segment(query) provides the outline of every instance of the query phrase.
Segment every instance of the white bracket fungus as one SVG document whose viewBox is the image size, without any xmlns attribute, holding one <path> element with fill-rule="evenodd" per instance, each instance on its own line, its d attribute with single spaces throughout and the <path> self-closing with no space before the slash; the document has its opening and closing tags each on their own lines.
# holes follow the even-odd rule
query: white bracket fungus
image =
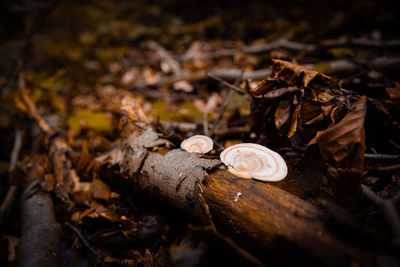
<svg viewBox="0 0 400 267">
<path fill-rule="evenodd" d="M 287 166 L 283 158 L 277 153 L 261 145 L 250 143 L 243 143 L 227 147 L 220 155 L 221 161 L 227 166 L 229 171 L 235 175 L 244 178 L 251 178 L 263 181 L 279 181 L 285 178 L 287 174 Z"/>
<path fill-rule="evenodd" d="M 213 148 L 213 143 L 212 139 L 207 136 L 203 135 L 196 135 L 184 140 L 181 144 L 181 148 L 186 151 L 190 153 L 199 153 L 204 154 L 212 150 Z"/>
</svg>

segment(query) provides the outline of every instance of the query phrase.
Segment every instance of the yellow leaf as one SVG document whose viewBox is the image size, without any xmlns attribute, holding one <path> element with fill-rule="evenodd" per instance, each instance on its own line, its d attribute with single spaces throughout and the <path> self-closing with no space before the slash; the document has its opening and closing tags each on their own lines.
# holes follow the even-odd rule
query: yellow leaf
<svg viewBox="0 0 400 267">
<path fill-rule="evenodd" d="M 112 131 L 112 126 L 110 121 L 106 114 L 101 112 L 94 112 L 90 110 L 86 109 L 82 109 L 75 114 L 69 117 L 67 121 L 68 127 L 78 133 L 80 132 L 82 128 L 87 128 L 95 130 L 106 131 Z"/>
</svg>

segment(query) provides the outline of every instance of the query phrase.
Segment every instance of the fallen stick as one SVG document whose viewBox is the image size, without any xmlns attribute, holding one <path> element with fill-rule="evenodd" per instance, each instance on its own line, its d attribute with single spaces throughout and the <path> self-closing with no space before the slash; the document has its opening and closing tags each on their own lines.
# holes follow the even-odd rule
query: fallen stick
<svg viewBox="0 0 400 267">
<path fill-rule="evenodd" d="M 279 40 L 261 45 L 253 46 L 247 46 L 237 49 L 228 49 L 226 48 L 208 52 L 202 57 L 199 58 L 203 60 L 208 59 L 213 59 L 221 57 L 227 57 L 236 55 L 238 53 L 252 54 L 259 53 L 264 53 L 270 51 L 274 49 L 283 48 L 291 50 L 296 50 L 300 51 L 304 50 L 309 51 L 315 50 L 316 46 L 312 44 L 308 44 L 290 41 L 285 39 L 277 39 Z M 179 56 L 176 58 L 180 61 L 189 61 L 194 59 L 191 57 Z"/>
<path fill-rule="evenodd" d="M 131 85 L 132 89 L 137 88 L 144 88 L 150 86 L 155 87 L 159 87 L 163 86 L 166 87 L 171 86 L 175 83 L 181 81 L 189 81 L 189 82 L 205 80 L 209 78 L 208 73 L 197 73 L 180 76 L 175 76 L 163 77 L 156 83 L 151 85 L 145 82 L 136 82 Z M 226 69 L 222 69 L 210 71 L 209 73 L 213 74 L 213 75 L 225 80 L 234 80 L 241 75 L 242 70 L 233 68 L 228 68 Z M 270 69 L 259 69 L 261 70 L 256 70 L 245 72 L 244 71 L 242 79 L 262 80 L 272 73 Z"/>
<path fill-rule="evenodd" d="M 9 212 L 14 203 L 16 197 L 17 191 L 17 186 L 13 185 L 11 185 L 8 190 L 5 198 L 0 207 L 0 226 L 2 225 L 5 220 L 6 216 Z"/>
<path fill-rule="evenodd" d="M 378 251 L 371 249 L 358 247 L 338 238 L 326 223 L 327 217 L 311 204 L 291 194 L 268 183 L 264 183 L 253 180 L 237 178 L 225 170 L 220 169 L 221 161 L 214 159 L 206 159 L 197 154 L 190 154 L 180 149 L 152 149 L 164 145 L 168 145 L 168 141 L 163 139 L 147 124 L 138 122 L 134 124 L 125 119 L 126 124 L 125 139 L 121 142 L 120 146 L 104 156 L 96 159 L 101 162 L 108 162 L 112 165 L 118 165 L 123 173 L 130 179 L 135 189 L 146 192 L 156 199 L 181 211 L 200 223 L 209 224 L 209 209 L 217 230 L 223 234 L 228 235 L 241 246 L 258 256 L 261 260 L 275 264 L 286 265 L 304 262 L 334 266 L 356 263 L 362 266 L 369 266 L 378 265 L 380 258 L 394 262 L 390 256 L 383 251 Z M 200 191 L 199 182 L 203 185 Z"/>
<path fill-rule="evenodd" d="M 21 266 L 38 267 L 45 266 L 47 267 L 60 265 L 59 242 L 60 228 L 55 219 L 52 199 L 48 193 L 41 192 L 40 186 L 38 181 L 33 181 L 25 190 L 21 199 L 21 211 L 22 233 L 22 237 L 18 246 L 18 265 Z"/>
<path fill-rule="evenodd" d="M 72 225 L 68 223 L 65 224 L 80 238 L 80 239 L 89 251 L 95 256 L 98 263 L 102 265 L 104 265 L 103 261 L 100 255 L 92 248 L 88 242 L 84 237 L 79 230 Z"/>
<path fill-rule="evenodd" d="M 400 242 L 400 218 L 397 211 L 396 207 L 391 199 L 383 199 L 381 198 L 374 192 L 368 187 L 364 185 L 361 185 L 362 191 L 366 197 L 367 197 L 374 203 L 382 209 L 386 217 L 387 221 L 388 224 L 391 230 L 394 237 L 395 242 L 398 243 Z"/>
<path fill-rule="evenodd" d="M 44 266 L 49 267 L 61 265 L 59 246 L 60 235 L 61 229 L 55 218 L 54 209 L 52 199 L 49 193 L 42 190 L 39 179 L 31 177 L 38 177 L 35 175 L 29 175 L 24 178 L 23 184 L 27 184 L 21 197 L 21 230 L 22 234 L 21 239 L 18 245 L 18 266 L 40 267 Z M 56 132 L 40 115 L 36 106 L 25 90 L 21 86 L 20 90 L 23 108 L 22 109 L 30 115 L 38 124 L 43 133 L 49 137 Z M 15 149 L 17 150 L 13 156 L 13 169 L 18 158 L 18 152 L 20 148 L 22 140 L 16 140 Z M 23 75 L 20 75 L 21 84 L 24 84 Z M 16 138 L 22 138 L 22 132 L 17 134 Z"/>
</svg>

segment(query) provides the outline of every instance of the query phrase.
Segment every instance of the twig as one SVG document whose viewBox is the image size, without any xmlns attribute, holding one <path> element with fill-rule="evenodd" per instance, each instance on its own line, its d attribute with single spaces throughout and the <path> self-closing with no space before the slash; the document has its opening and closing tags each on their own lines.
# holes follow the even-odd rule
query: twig
<svg viewBox="0 0 400 267">
<path fill-rule="evenodd" d="M 3 223 L 5 216 L 8 212 L 13 204 L 14 203 L 17 191 L 17 186 L 13 185 L 11 185 L 8 190 L 7 194 L 1 206 L 0 207 L 0 226 Z M 16 165 L 22 145 L 22 141 L 23 131 L 17 128 L 16 127 L 14 143 L 11 155 L 9 172 L 10 176 Z"/>
<path fill-rule="evenodd" d="M 244 90 L 239 87 L 236 86 L 218 77 L 211 73 L 208 73 L 208 75 L 209 77 L 218 81 L 228 87 L 240 93 L 247 93 Z"/>
<path fill-rule="evenodd" d="M 21 95 L 21 97 L 24 104 L 25 105 L 27 114 L 33 118 L 38 124 L 41 129 L 41 130 L 50 135 L 53 135 L 55 132 L 51 127 L 40 115 L 37 109 L 35 104 L 24 89 L 20 89 Z"/>
<path fill-rule="evenodd" d="M 352 232 L 351 238 L 358 241 L 363 242 L 364 240 L 368 240 L 372 241 L 375 245 L 380 246 L 387 245 L 388 241 L 385 235 L 383 235 L 379 232 L 361 223 L 339 206 L 331 202 L 324 200 L 318 200 L 318 202 L 323 208 L 332 217 L 328 218 L 333 222 L 345 227 L 348 230 L 339 232 L 337 233 L 345 235 L 349 232 Z"/>
<path fill-rule="evenodd" d="M 139 88 L 145 88 L 148 86 L 157 87 L 166 86 L 170 86 L 177 82 L 182 81 L 200 81 L 205 80 L 210 77 L 206 73 L 202 72 L 198 73 L 187 74 L 179 76 L 167 77 L 163 77 L 155 84 L 150 85 L 146 82 L 140 81 L 133 83 L 132 89 Z M 228 68 L 226 69 L 220 69 L 211 71 L 212 74 L 226 80 L 233 80 L 237 78 L 241 71 L 240 69 Z M 246 72 L 245 71 L 243 75 L 243 79 L 261 80 L 271 74 L 271 69 L 260 69 L 262 70 L 257 70 Z M 240 89 L 240 92 L 243 93 L 243 90 Z"/>
<path fill-rule="evenodd" d="M 306 44 L 297 42 L 293 42 L 285 39 L 279 39 L 273 42 L 261 45 L 253 46 L 246 46 L 242 48 L 238 49 L 221 49 L 214 51 L 210 52 L 200 59 L 212 59 L 220 57 L 227 57 L 236 55 L 238 53 L 242 53 L 251 54 L 267 52 L 268 51 L 279 48 L 284 48 L 292 50 L 296 50 L 303 51 L 303 50 L 310 51 L 314 50 L 317 46 L 310 44 Z M 178 59 L 180 61 L 188 61 L 193 59 L 190 57 L 179 56 Z"/>
<path fill-rule="evenodd" d="M 366 159 L 370 159 L 383 160 L 391 160 L 400 159 L 400 155 L 383 154 L 369 154 L 367 153 L 364 155 Z"/>
<path fill-rule="evenodd" d="M 364 185 L 361 185 L 363 194 L 383 210 L 390 228 L 391 228 L 392 234 L 393 232 L 395 242 L 399 242 L 400 240 L 400 219 L 395 206 L 394 205 L 392 200 L 384 199 L 381 198 L 374 192 L 368 187 Z"/>
<path fill-rule="evenodd" d="M 170 121 L 160 121 L 160 123 L 164 129 L 169 130 L 189 131 L 193 131 L 196 130 L 197 126 L 197 124 L 193 123 L 180 122 Z"/>
<path fill-rule="evenodd" d="M 11 153 L 10 166 L 9 171 L 12 171 L 15 167 L 16 163 L 17 163 L 20 151 L 22 146 L 22 142 L 23 130 L 21 130 L 18 128 L 16 128 L 15 132 L 15 136 L 13 148 Z"/>
<path fill-rule="evenodd" d="M 102 259 L 100 255 L 94 250 L 86 240 L 82 234 L 81 234 L 79 230 L 72 225 L 67 222 L 65 224 L 78 236 L 90 252 L 95 256 L 99 263 L 104 264 Z"/>
<path fill-rule="evenodd" d="M 217 118 L 214 122 L 211 130 L 215 129 L 222 117 L 229 104 L 234 92 L 232 88 L 229 88 L 228 94 L 225 99 L 224 103 L 220 110 Z M 234 86 L 237 86 L 240 81 L 243 77 L 244 71 L 242 70 L 240 74 L 236 79 L 234 83 Z"/>
<path fill-rule="evenodd" d="M 5 217 L 5 216 L 8 212 L 13 204 L 16 196 L 17 190 L 17 186 L 13 185 L 9 187 L 7 194 L 3 202 L 0 207 L 0 227 L 4 221 Z"/>
<path fill-rule="evenodd" d="M 264 264 L 254 256 L 237 244 L 231 239 L 222 235 L 218 234 L 218 236 L 222 239 L 233 249 L 240 255 L 244 258 L 250 262 L 254 264 L 254 266 L 263 267 L 267 266 Z"/>
<path fill-rule="evenodd" d="M 371 169 L 374 170 L 381 172 L 392 172 L 400 170 L 400 164 L 396 164 L 396 165 L 385 166 L 374 168 L 376 169 Z"/>
<path fill-rule="evenodd" d="M 400 149 L 400 145 L 399 145 L 392 140 L 390 139 L 388 142 L 390 143 L 398 149 Z"/>
<path fill-rule="evenodd" d="M 393 47 L 400 46 L 400 40 L 392 40 L 388 41 L 376 40 L 359 38 L 351 37 L 349 38 L 342 38 L 334 40 L 326 40 L 321 42 L 321 45 L 330 47 L 333 46 L 338 46 L 351 44 L 360 46 L 373 47 Z"/>
<path fill-rule="evenodd" d="M 211 73 L 223 79 L 228 80 L 233 80 L 237 79 L 237 77 L 241 75 L 242 70 L 240 69 L 218 69 L 220 70 L 211 71 Z M 242 80 L 243 79 L 262 80 L 268 76 L 272 73 L 271 69 L 259 69 L 261 70 L 245 71 L 243 74 Z"/>
<path fill-rule="evenodd" d="M 211 97 L 210 97 L 207 102 L 203 113 L 203 127 L 204 135 L 209 136 L 210 136 L 209 131 L 208 120 L 208 116 L 210 105 Z"/>
<path fill-rule="evenodd" d="M 168 64 L 171 69 L 172 73 L 173 71 L 174 76 L 182 76 L 183 72 L 182 71 L 179 63 L 169 54 L 167 50 L 165 50 L 162 46 L 157 43 L 153 41 L 149 41 L 151 42 L 148 42 L 148 46 L 152 49 L 156 51 L 162 60 Z"/>
</svg>

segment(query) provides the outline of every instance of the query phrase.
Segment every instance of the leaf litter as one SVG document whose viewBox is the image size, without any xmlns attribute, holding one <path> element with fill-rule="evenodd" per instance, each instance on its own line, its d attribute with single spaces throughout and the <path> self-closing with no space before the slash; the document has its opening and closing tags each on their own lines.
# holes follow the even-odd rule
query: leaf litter
<svg viewBox="0 0 400 267">
<path fill-rule="evenodd" d="M 205 7 L 203 19 L 175 11 L 171 2 L 149 5 L 125 2 L 119 5 L 110 1 L 95 1 L 96 5 L 60 4 L 51 12 L 42 30 L 32 34 L 30 56 L 19 59 L 24 66 L 8 76 L 10 63 L 0 62 L 2 95 L 0 109 L 9 115 L 0 117 L 5 151 L 10 151 L 14 128 L 25 128 L 24 145 L 16 169 L 1 183 L 7 187 L 10 183 L 22 186 L 24 176 L 39 180 L 44 191 L 54 193 L 57 221 L 62 224 L 63 261 L 67 264 L 83 262 L 88 265 L 100 264 L 162 266 L 174 264 L 192 266 L 217 263 L 220 256 L 233 253 L 206 229 L 193 228 L 182 215 L 171 215 L 152 200 L 130 191 L 128 181 L 115 170 L 101 167 L 94 159 L 119 145 L 121 129 L 121 101 L 127 96 L 139 100 L 144 113 L 131 116 L 145 117 L 161 130 L 165 138 L 174 144 L 195 134 L 203 134 L 205 119 L 216 145 L 211 155 L 217 156 L 226 145 L 244 142 L 256 142 L 278 150 L 288 162 L 289 172 L 297 175 L 294 188 L 282 183 L 278 185 L 314 204 L 323 199 L 341 206 L 371 228 L 389 235 L 384 226 L 386 220 L 378 208 L 366 203 L 361 190 L 361 184 L 367 184 L 383 199 L 397 201 L 399 189 L 399 158 L 388 158 L 384 155 L 400 155 L 399 104 L 399 84 L 395 61 L 386 61 L 387 56 L 399 57 L 398 45 L 387 49 L 382 39 L 373 46 L 374 32 L 366 33 L 359 39 L 342 37 L 329 32 L 329 28 L 351 35 L 342 19 L 323 28 L 308 22 L 297 24 L 275 14 L 265 21 L 259 15 L 250 20 L 253 5 L 243 7 L 247 12 L 242 19 L 232 21 L 232 16 L 242 9 L 220 10 L 215 16 Z M 207 73 L 219 73 L 221 78 L 231 83 L 243 72 L 243 77 L 239 82 L 240 92 L 234 92 L 217 124 L 213 124 L 228 98 L 224 84 L 208 78 Z M 4 227 L 10 233 L 3 239 L 12 248 L 21 233 L 16 229 L 18 216 L 12 213 Z M 74 225 L 98 256 L 92 254 L 67 224 Z M 12 252 L 2 253 L 2 260 L 13 263 L 16 257 Z M 244 258 L 236 254 L 231 261 L 246 262 Z M 8 152 L 3 152 L 1 162 L 8 163 Z M 351 9 L 342 13 L 348 17 L 354 15 Z M 223 25 L 231 22 L 231 31 Z M 309 163 L 307 158 L 320 158 Z M 298 10 L 305 8 L 293 3 Z M 318 70 L 327 70 L 329 76 Z"/>
</svg>

